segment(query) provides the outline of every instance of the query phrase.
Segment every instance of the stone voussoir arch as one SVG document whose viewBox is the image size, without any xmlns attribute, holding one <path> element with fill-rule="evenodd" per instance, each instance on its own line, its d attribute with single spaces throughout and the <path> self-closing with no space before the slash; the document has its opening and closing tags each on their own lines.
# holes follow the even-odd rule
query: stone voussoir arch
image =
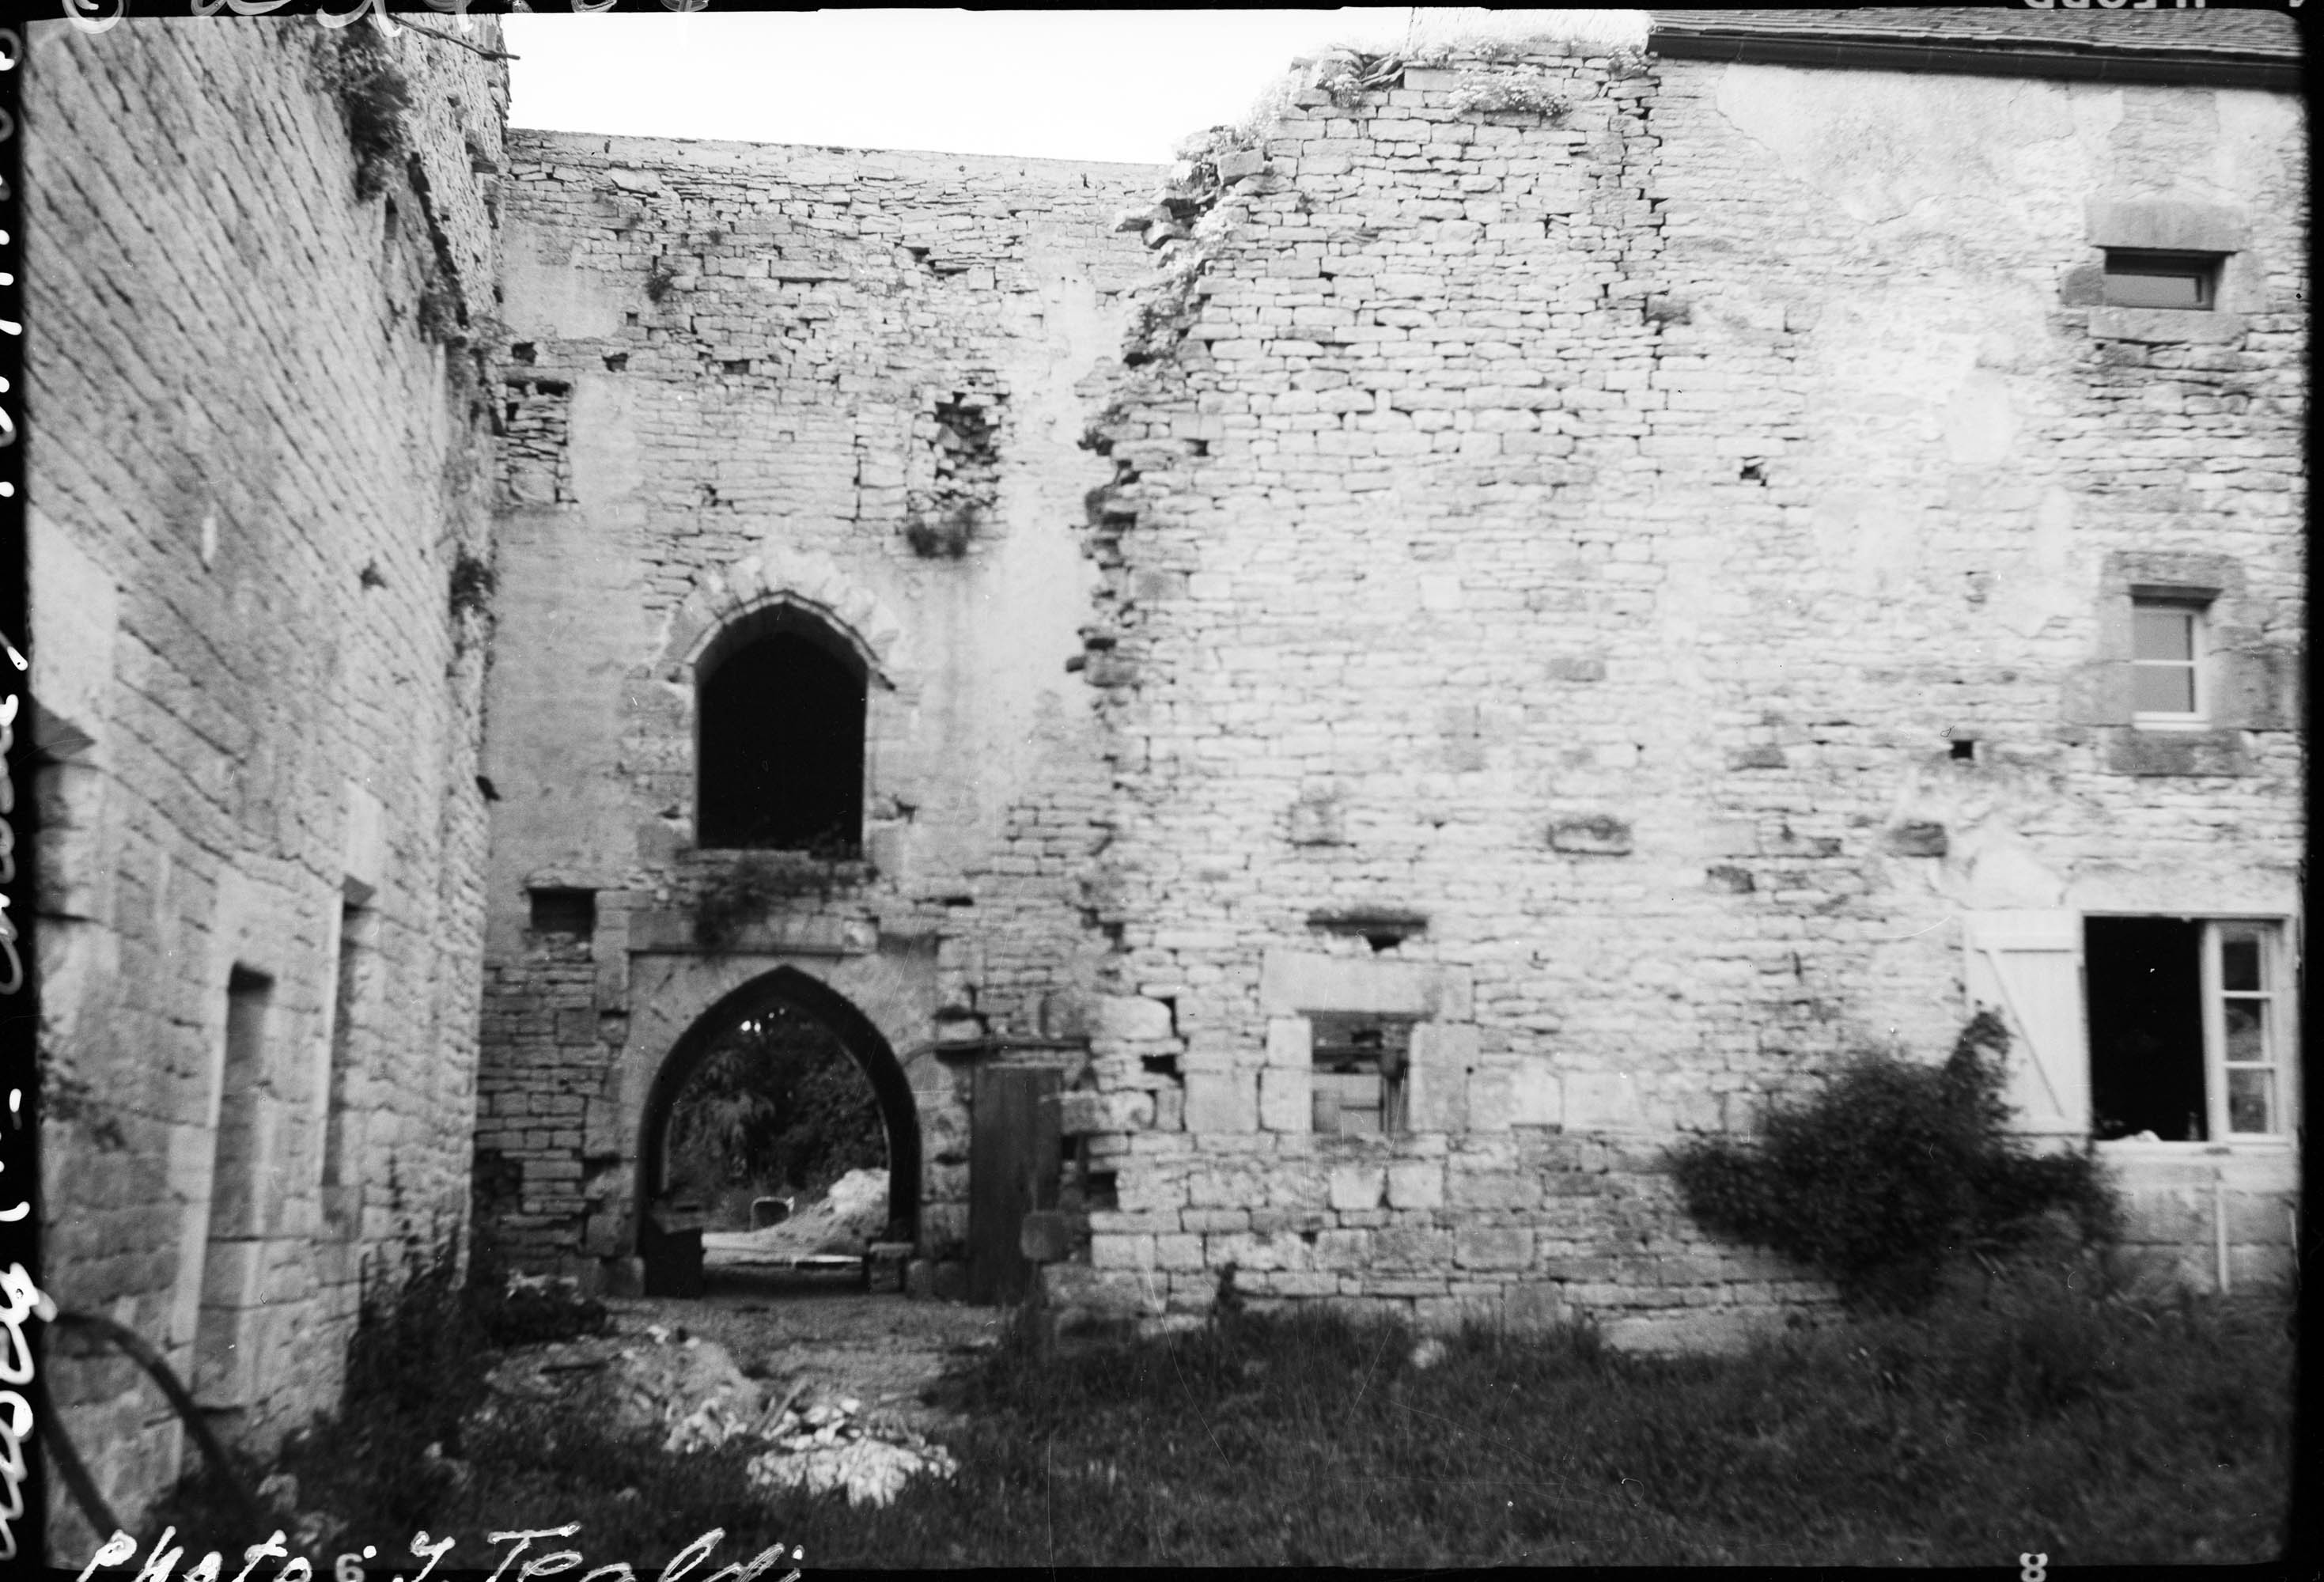
<svg viewBox="0 0 2324 1582">
<path fill-rule="evenodd" d="M 906 628 L 883 602 L 824 556 L 794 551 L 751 556 L 703 575 L 671 619 L 657 667 L 668 681 L 693 683 L 696 667 L 721 634 L 762 612 L 788 609 L 815 618 L 855 653 L 871 682 L 888 691 L 906 690 L 914 670 Z"/>
</svg>

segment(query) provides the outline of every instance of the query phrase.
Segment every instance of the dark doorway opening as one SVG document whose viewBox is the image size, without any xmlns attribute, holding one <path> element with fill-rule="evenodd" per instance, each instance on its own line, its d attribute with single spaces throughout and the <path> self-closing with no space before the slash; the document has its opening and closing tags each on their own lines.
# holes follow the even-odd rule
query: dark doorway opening
<svg viewBox="0 0 2324 1582">
<path fill-rule="evenodd" d="M 867 673 L 860 660 L 832 632 L 804 616 L 784 610 L 759 618 L 705 657 L 699 695 L 697 842 L 704 847 L 806 851 L 834 858 L 853 858 L 861 852 Z"/>
<path fill-rule="evenodd" d="M 2089 918 L 2084 924 L 2094 1134 L 2102 1141 L 2151 1133 L 2161 1141 L 2208 1140 L 2200 964 L 2201 924 L 2163 918 Z"/>
<path fill-rule="evenodd" d="M 916 1239 L 920 1167 L 917 1112 L 908 1080 L 884 1037 L 847 999 L 806 974 L 786 966 L 727 995 L 700 1016 L 675 1044 L 650 1090 L 641 1131 L 638 1248 L 649 1263 L 649 1279 L 693 1249 L 692 1292 L 700 1291 L 700 1239 L 784 1230 L 796 1215 L 797 1237 L 801 1251 Z M 884 1171 L 884 1193 L 865 1174 Z"/>
</svg>

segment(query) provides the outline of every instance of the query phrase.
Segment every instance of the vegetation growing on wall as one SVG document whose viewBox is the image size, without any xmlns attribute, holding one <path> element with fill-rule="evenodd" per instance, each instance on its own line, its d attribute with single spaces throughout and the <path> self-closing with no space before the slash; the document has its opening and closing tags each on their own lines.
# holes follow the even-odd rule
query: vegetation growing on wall
<svg viewBox="0 0 2324 1582">
<path fill-rule="evenodd" d="M 1538 68 L 1521 67 L 1506 69 L 1481 68 L 1460 71 L 1449 97 L 1452 107 L 1469 114 L 1511 112 L 1538 114 L 1552 122 L 1562 121 L 1572 110 L 1572 100 L 1560 91 L 1549 75 Z"/>
<path fill-rule="evenodd" d="M 410 143 L 404 117 L 413 103 L 409 81 L 394 63 L 389 43 L 374 27 L 352 25 L 317 33 L 311 44 L 313 64 L 321 85 L 337 104 L 356 160 L 355 191 L 358 200 L 367 201 L 383 191 Z"/>
<path fill-rule="evenodd" d="M 2070 1216 L 2085 1238 L 2104 1238 L 2112 1231 L 2116 1206 L 2096 1158 L 2089 1154 L 2034 1154 L 2006 1130 L 2010 1110 L 2002 1092 L 2009 1033 L 1993 1013 L 1982 1011 L 1965 1027 L 1946 1063 L 1929 1067 L 1883 1054 L 1862 1056 L 1804 1105 L 1771 1109 L 1757 1139 L 1703 1138 L 1673 1152 L 1674 1173 L 1689 1213 L 1711 1233 L 1768 1247 L 1826 1274 L 1853 1305 L 1914 1310 L 1933 1297 L 1947 1263 L 1967 1255 L 2008 1251 L 2026 1244 L 2060 1209 Z"/>
<path fill-rule="evenodd" d="M 872 878 L 871 865 L 854 859 L 852 850 L 836 842 L 803 851 L 756 853 L 738 860 L 705 878 L 694 893 L 692 906 L 695 939 L 704 948 L 717 952 L 731 947 L 748 925 L 763 918 L 779 902 L 808 896 L 826 899 L 837 891 Z"/>
<path fill-rule="evenodd" d="M 471 614 L 482 614 L 486 611 L 496 584 L 496 575 L 491 564 L 464 546 L 457 552 L 449 577 L 449 611 L 456 622 Z"/>
</svg>

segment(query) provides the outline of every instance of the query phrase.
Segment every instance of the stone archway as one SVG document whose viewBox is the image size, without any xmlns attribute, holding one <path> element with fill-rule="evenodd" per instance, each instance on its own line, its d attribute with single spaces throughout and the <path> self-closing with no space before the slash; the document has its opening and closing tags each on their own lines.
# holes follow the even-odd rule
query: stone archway
<svg viewBox="0 0 2324 1582">
<path fill-rule="evenodd" d="M 636 1238 L 641 1252 L 646 1239 L 646 1214 L 664 1188 L 668 1134 L 673 1110 L 690 1077 L 713 1050 L 721 1033 L 748 1019 L 781 1007 L 816 1023 L 843 1047 L 869 1081 L 886 1131 L 890 1174 L 889 1226 L 904 1238 L 917 1242 L 921 1179 L 919 1122 L 910 1083 L 889 1043 L 870 1020 L 844 997 L 797 968 L 784 966 L 762 974 L 721 998 L 690 1024 L 664 1058 L 648 1092 L 639 1128 Z"/>
</svg>

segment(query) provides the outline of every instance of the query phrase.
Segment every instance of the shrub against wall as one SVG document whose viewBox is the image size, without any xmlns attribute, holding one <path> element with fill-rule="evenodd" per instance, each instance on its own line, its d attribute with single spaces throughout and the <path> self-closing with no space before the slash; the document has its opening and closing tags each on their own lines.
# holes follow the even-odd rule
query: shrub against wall
<svg viewBox="0 0 2324 1582">
<path fill-rule="evenodd" d="M 1704 1138 L 1673 1151 L 1674 1173 L 1690 1214 L 1711 1233 L 1770 1248 L 1831 1277 L 1851 1305 L 1914 1309 L 1933 1295 L 1947 1263 L 1966 1254 L 2015 1251 L 2031 1240 L 2056 1211 L 2070 1213 L 2086 1239 L 2110 1235 L 2116 1213 L 2113 1195 L 2092 1154 L 2035 1154 L 2006 1129 L 2011 1109 L 2002 1096 L 2009 1034 L 1995 1015 L 1982 1011 L 1966 1026 L 1942 1066 L 1918 1065 L 1883 1054 L 1859 1057 L 1812 1101 L 1772 1109 L 1757 1139 Z"/>
</svg>

